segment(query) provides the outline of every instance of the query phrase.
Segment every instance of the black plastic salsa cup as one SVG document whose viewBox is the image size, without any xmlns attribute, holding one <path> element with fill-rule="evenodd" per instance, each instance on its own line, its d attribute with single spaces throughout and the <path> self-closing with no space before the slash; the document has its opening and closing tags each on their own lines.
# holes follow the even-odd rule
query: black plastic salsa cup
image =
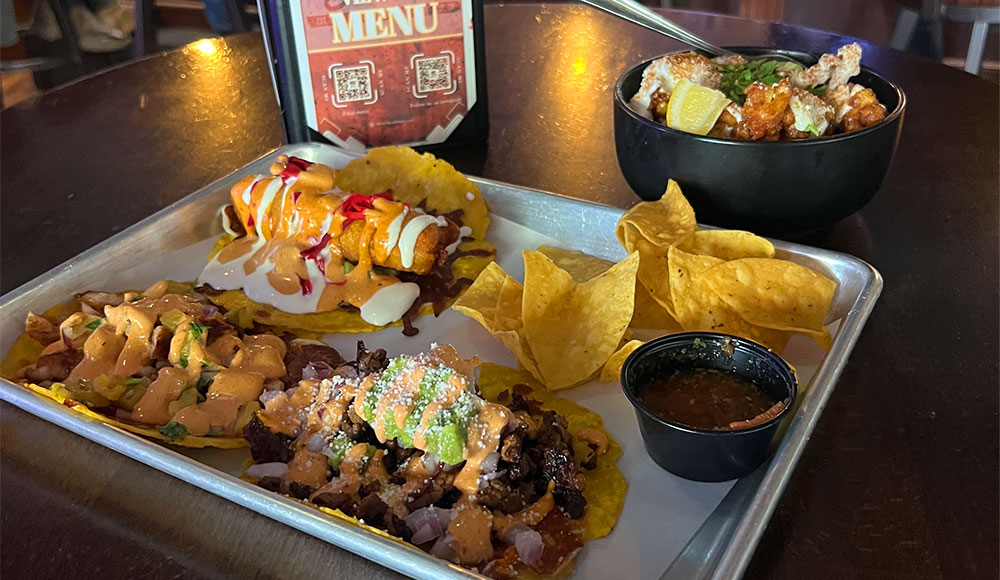
<svg viewBox="0 0 1000 580">
<path fill-rule="evenodd" d="M 731 480 L 747 474 L 761 464 L 767 456 L 769 445 L 781 421 L 792 412 L 797 395 L 797 383 L 793 369 L 776 354 L 760 344 L 738 337 L 714 332 L 687 332 L 657 338 L 639 348 L 628 357 L 622 368 L 620 385 L 634 407 L 646 450 L 655 462 L 668 471 L 688 479 L 707 482 Z M 751 428 L 735 430 L 701 429 L 663 419 L 645 407 L 641 401 L 642 393 L 657 380 L 665 379 L 677 370 L 710 369 L 732 372 L 753 383 L 773 402 L 785 401 L 786 408 L 771 420 Z"/>
</svg>

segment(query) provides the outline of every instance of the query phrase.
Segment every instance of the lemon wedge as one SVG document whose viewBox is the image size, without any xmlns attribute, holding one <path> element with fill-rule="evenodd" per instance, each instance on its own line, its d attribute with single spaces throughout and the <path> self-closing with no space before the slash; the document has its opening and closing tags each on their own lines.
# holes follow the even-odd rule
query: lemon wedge
<svg viewBox="0 0 1000 580">
<path fill-rule="evenodd" d="M 667 126 L 674 129 L 699 135 L 706 135 L 712 128 L 730 100 L 720 91 L 698 85 L 687 79 L 681 79 L 675 86 L 667 105 L 666 120 Z"/>
</svg>

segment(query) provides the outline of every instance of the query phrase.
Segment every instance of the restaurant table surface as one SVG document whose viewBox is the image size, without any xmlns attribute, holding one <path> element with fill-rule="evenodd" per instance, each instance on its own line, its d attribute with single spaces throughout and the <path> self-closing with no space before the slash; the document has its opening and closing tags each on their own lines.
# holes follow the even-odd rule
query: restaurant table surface
<svg viewBox="0 0 1000 580">
<path fill-rule="evenodd" d="M 960 71 L 887 48 L 866 44 L 864 62 L 904 88 L 909 100 L 896 158 L 881 191 L 865 209 L 805 242 L 859 256 L 881 270 L 885 288 L 747 570 L 746 578 L 997 578 L 998 561 L 998 87 Z M 281 145 L 283 136 L 260 37 L 250 34 L 188 47 L 97 74 L 5 111 L 0 116 L 0 187 L 2 204 L 0 282 L 5 293 L 174 201 Z M 397 577 L 395 573 L 110 451 L 4 403 L 0 412 L 0 573 L 4 578 Z M 485 8 L 491 136 L 487 144 L 442 153 L 467 173 L 625 207 L 637 202 L 617 168 L 612 133 L 612 87 L 623 70 L 640 60 L 679 48 L 679 44 L 579 5 L 496 4 Z M 847 39 L 815 30 L 704 14 L 671 12 L 678 22 L 718 44 L 775 46 L 818 52 L 837 48 Z"/>
</svg>

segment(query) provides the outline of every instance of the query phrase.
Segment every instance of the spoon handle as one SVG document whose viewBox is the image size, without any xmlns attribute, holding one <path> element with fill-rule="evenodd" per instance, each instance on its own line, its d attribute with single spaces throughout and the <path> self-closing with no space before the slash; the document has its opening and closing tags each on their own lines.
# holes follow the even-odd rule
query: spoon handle
<svg viewBox="0 0 1000 580">
<path fill-rule="evenodd" d="M 623 19 L 674 39 L 714 56 L 725 56 L 733 53 L 716 46 L 706 41 L 643 5 L 632 0 L 581 0 L 586 4 Z"/>
</svg>

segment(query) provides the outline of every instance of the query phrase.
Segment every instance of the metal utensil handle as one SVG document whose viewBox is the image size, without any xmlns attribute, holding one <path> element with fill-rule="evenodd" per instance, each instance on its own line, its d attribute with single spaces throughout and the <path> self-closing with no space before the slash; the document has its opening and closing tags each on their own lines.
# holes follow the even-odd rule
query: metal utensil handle
<svg viewBox="0 0 1000 580">
<path fill-rule="evenodd" d="M 641 4 L 632 0 L 581 0 L 585 3 L 603 11 L 643 27 L 662 34 L 708 53 L 713 56 L 723 56 L 732 54 L 731 52 L 716 46 L 706 41 Z"/>
</svg>

